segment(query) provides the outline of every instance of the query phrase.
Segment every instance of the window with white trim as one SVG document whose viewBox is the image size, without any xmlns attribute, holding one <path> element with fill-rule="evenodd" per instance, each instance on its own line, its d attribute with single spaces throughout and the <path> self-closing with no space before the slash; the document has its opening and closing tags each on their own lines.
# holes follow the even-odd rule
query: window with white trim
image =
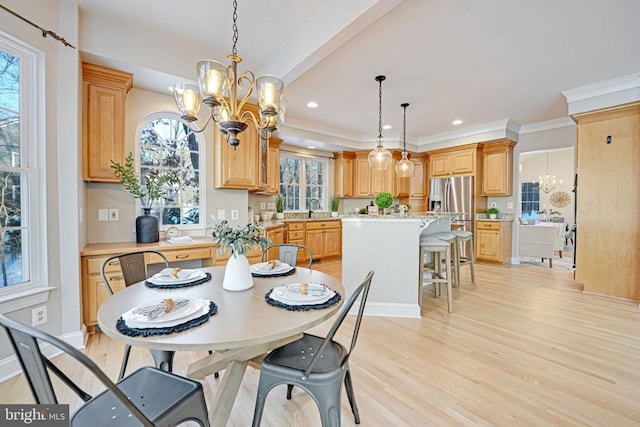
<svg viewBox="0 0 640 427">
<path fill-rule="evenodd" d="M 204 188 L 202 171 L 200 161 L 204 144 L 201 135 L 193 132 L 177 113 L 169 112 L 158 112 L 149 115 L 143 119 L 139 127 L 140 165 L 140 175 L 142 179 L 149 172 L 153 170 L 173 170 L 177 172 L 180 178 L 181 184 L 179 188 L 175 187 L 170 195 L 171 200 L 161 200 L 155 203 L 152 209 L 152 214 L 157 215 L 161 220 L 161 227 L 176 225 L 182 228 L 190 228 L 190 226 L 203 226 L 205 218 L 201 213 L 201 208 L 204 204 L 200 190 Z"/>
<path fill-rule="evenodd" d="M 318 200 L 320 206 L 320 210 L 327 210 L 327 182 L 328 160 L 325 158 L 304 157 L 287 153 L 282 153 L 280 157 L 280 193 L 283 198 L 284 211 L 304 211 L 309 210 L 311 201 Z M 314 210 L 319 210 L 318 206 L 314 205 Z"/>
<path fill-rule="evenodd" d="M 36 201 L 39 189 L 36 177 L 37 158 L 35 154 L 37 141 L 34 136 L 38 135 L 36 113 L 37 86 L 35 80 L 38 54 L 34 51 L 5 38 L 0 35 L 0 241 L 0 297 L 18 291 L 37 287 L 38 270 L 37 233 L 35 228 L 39 221 Z"/>
</svg>

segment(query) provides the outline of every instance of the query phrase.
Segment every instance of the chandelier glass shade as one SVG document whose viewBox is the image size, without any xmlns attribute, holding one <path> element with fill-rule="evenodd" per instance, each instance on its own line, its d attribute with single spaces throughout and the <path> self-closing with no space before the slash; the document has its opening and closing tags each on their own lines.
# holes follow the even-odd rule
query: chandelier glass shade
<svg viewBox="0 0 640 427">
<path fill-rule="evenodd" d="M 379 110 L 378 108 L 379 118 L 378 126 L 379 134 L 377 138 L 377 147 L 369 153 L 368 160 L 370 167 L 375 170 L 386 170 L 390 165 L 392 158 L 392 153 L 383 147 L 382 126 L 382 82 L 387 78 L 383 75 L 375 76 L 375 80 L 379 83 Z"/>
<path fill-rule="evenodd" d="M 404 103 L 400 105 L 403 109 L 403 148 L 401 160 L 396 164 L 395 169 L 397 174 L 399 178 L 407 178 L 412 176 L 414 171 L 415 166 L 413 162 L 408 159 L 408 153 L 406 150 L 406 109 L 409 105 L 408 103 Z"/>
<path fill-rule="evenodd" d="M 544 175 L 539 177 L 539 185 L 540 189 L 546 193 L 548 193 L 554 189 L 555 189 L 557 184 L 556 177 L 551 175 L 548 171 L 548 152 L 546 155 L 546 171 Z"/>
<path fill-rule="evenodd" d="M 242 132 L 251 124 L 259 130 L 270 132 L 276 130 L 279 115 L 281 117 L 281 103 L 285 83 L 278 77 L 271 75 L 260 75 L 256 79 L 252 71 L 246 71 L 239 76 L 237 67 L 243 58 L 237 54 L 236 44 L 238 38 L 237 21 L 237 1 L 233 2 L 233 43 L 232 54 L 227 56 L 231 64 L 226 65 L 214 60 L 205 59 L 198 62 L 196 66 L 198 84 L 178 83 L 173 87 L 174 98 L 182 119 L 188 122 L 196 121 L 198 112 L 202 103 L 209 107 L 209 116 L 204 126 L 194 132 L 202 132 L 211 120 L 218 125 L 219 132 L 226 136 L 226 140 L 235 149 L 239 143 L 238 134 Z M 258 117 L 243 107 L 253 94 L 257 99 Z"/>
</svg>

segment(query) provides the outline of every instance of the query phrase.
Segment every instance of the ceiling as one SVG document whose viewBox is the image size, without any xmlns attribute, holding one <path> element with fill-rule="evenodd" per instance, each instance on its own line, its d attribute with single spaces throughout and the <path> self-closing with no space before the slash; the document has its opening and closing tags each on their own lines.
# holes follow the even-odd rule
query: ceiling
<svg viewBox="0 0 640 427">
<path fill-rule="evenodd" d="M 407 142 L 411 149 L 426 151 L 431 143 L 509 122 L 516 127 L 567 117 L 567 102 L 561 92 L 639 72 L 640 2 L 636 0 L 541 0 L 535 1 L 515 0 L 238 0 L 238 52 L 244 59 L 238 69 L 282 76 L 285 81 L 286 117 L 280 131 L 286 142 L 295 145 L 313 145 L 329 151 L 342 147 L 368 149 L 374 146 L 378 128 L 378 84 L 373 77 L 384 74 L 382 122 L 393 127 L 383 132 L 386 147 L 399 147 L 402 136 L 402 103 L 407 101 Z M 112 0 L 106 1 L 80 0 L 80 49 L 85 59 L 134 73 L 134 87 L 167 93 L 167 87 L 178 80 L 194 80 L 197 59 L 210 58 L 225 62 L 231 50 L 232 0 Z M 315 110 L 305 107 L 310 100 L 320 104 Z M 451 125 L 454 119 L 464 120 L 460 126 Z"/>
</svg>

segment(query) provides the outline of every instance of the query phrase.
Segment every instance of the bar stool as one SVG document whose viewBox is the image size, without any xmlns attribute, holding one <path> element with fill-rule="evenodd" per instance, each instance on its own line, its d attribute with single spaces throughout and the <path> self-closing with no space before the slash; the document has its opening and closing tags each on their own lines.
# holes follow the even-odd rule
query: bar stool
<svg viewBox="0 0 640 427">
<path fill-rule="evenodd" d="M 475 284 L 474 252 L 474 244 L 473 233 L 469 231 L 465 230 L 453 230 L 450 232 L 456 236 L 458 248 L 457 252 L 458 258 L 458 270 L 461 266 L 470 265 L 471 284 Z M 463 253 L 462 248 L 466 242 L 470 242 L 470 247 L 469 256 L 467 257 L 460 255 Z"/>
<path fill-rule="evenodd" d="M 453 313 L 452 296 L 452 279 L 451 268 L 452 264 L 451 251 L 451 245 L 447 242 L 431 236 L 426 236 L 420 239 L 420 256 L 421 276 L 420 296 L 422 296 L 422 288 L 426 282 L 434 284 L 437 297 L 439 294 L 440 284 L 445 283 L 447 286 L 447 296 L 448 312 Z M 430 253 L 434 259 L 433 268 L 429 268 L 430 264 L 425 264 L 424 257 L 426 253 Z M 425 274 L 431 274 L 431 278 L 424 278 Z M 444 261 L 446 271 L 443 271 L 443 261 Z M 444 251 L 445 257 L 442 261 L 442 254 Z"/>
<path fill-rule="evenodd" d="M 448 231 L 444 232 L 438 232 L 429 234 L 426 236 L 437 238 L 441 240 L 445 241 L 451 245 L 451 252 L 452 274 L 453 285 L 457 288 L 461 287 L 460 286 L 459 269 L 460 263 L 458 247 L 458 240 L 456 235 L 453 232 Z"/>
</svg>

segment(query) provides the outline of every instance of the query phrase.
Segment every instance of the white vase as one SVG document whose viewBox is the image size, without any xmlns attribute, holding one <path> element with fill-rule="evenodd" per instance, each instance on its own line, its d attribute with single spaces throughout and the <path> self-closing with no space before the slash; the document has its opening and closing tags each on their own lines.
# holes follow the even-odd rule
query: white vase
<svg viewBox="0 0 640 427">
<path fill-rule="evenodd" d="M 227 262 L 223 282 L 223 289 L 231 291 L 243 291 L 253 287 L 253 279 L 250 270 L 250 265 L 247 258 L 243 255 L 232 255 Z"/>
<path fill-rule="evenodd" d="M 331 217 L 336 218 L 338 217 L 338 212 L 334 211 L 331 212 Z"/>
<path fill-rule="evenodd" d="M 490 214 L 489 217 L 491 219 L 496 219 L 497 215 L 495 214 Z"/>
<path fill-rule="evenodd" d="M 276 214 L 276 218 L 279 219 L 284 219 L 284 213 L 282 212 L 277 212 Z"/>
</svg>

